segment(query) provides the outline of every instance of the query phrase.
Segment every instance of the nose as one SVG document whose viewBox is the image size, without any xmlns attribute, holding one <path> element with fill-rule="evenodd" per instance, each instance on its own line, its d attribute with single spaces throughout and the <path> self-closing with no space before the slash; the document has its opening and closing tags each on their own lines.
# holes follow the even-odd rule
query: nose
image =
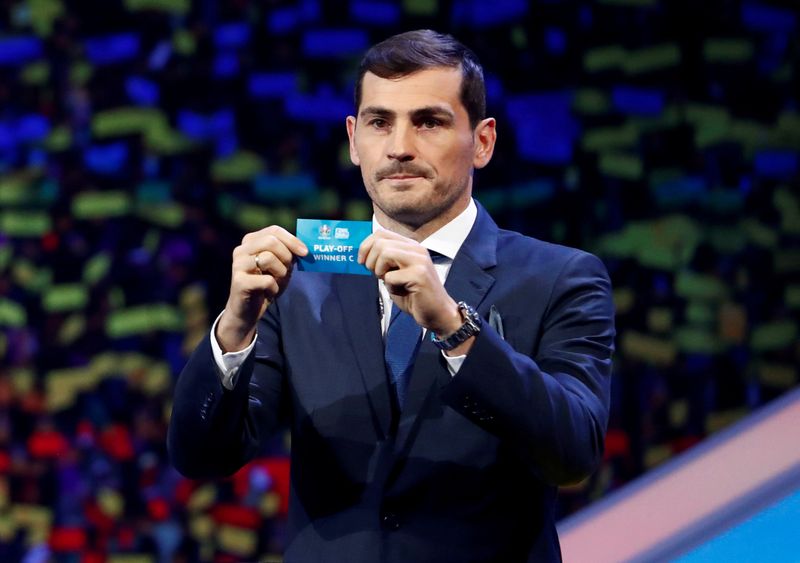
<svg viewBox="0 0 800 563">
<path fill-rule="evenodd" d="M 396 160 L 402 162 L 407 162 L 415 159 L 413 135 L 414 129 L 408 125 L 400 124 L 396 124 L 387 140 L 387 155 L 390 160 Z"/>
</svg>

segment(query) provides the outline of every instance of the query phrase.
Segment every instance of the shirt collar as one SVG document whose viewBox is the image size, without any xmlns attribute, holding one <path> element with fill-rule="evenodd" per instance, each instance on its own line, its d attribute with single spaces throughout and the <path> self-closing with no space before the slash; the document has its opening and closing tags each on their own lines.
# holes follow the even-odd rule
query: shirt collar
<svg viewBox="0 0 800 563">
<path fill-rule="evenodd" d="M 473 226 L 477 216 L 477 207 L 473 199 L 471 199 L 466 209 L 448 223 L 422 241 L 421 245 L 427 249 L 434 251 L 452 260 L 454 259 L 460 248 L 467 237 Z M 373 232 L 382 228 L 373 214 Z"/>
</svg>

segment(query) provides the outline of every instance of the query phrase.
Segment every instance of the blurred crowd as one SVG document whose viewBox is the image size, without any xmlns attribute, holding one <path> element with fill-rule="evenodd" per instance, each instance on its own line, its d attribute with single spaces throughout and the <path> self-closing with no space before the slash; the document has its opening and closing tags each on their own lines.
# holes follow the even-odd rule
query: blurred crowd
<svg viewBox="0 0 800 563">
<path fill-rule="evenodd" d="M 173 384 L 188 355 L 225 304 L 231 251 L 245 232 L 275 223 L 293 230 L 296 217 L 366 219 L 372 215 L 357 170 L 348 161 L 344 117 L 352 111 L 352 87 L 359 57 L 370 44 L 399 31 L 424 27 L 450 32 L 476 51 L 486 70 L 490 113 L 498 118 L 499 140 L 494 161 L 476 175 L 476 196 L 502 227 L 595 252 L 605 261 L 614 283 L 618 333 L 611 419 L 604 462 L 593 478 L 561 492 L 561 515 L 571 513 L 744 416 L 798 383 L 800 302 L 800 95 L 798 15 L 791 2 L 751 0 L 692 3 L 661 0 L 533 1 L 428 0 L 374 1 L 117 0 L 91 3 L 60 0 L 6 0 L 0 4 L 0 561 L 107 562 L 280 560 L 288 487 L 288 436 L 276 436 L 260 457 L 227 481 L 186 480 L 170 467 L 164 444 Z"/>
</svg>

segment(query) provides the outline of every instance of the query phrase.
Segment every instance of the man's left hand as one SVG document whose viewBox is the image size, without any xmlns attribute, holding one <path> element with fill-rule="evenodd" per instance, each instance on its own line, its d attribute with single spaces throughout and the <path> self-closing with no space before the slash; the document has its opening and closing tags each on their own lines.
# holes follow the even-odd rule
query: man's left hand
<svg viewBox="0 0 800 563">
<path fill-rule="evenodd" d="M 419 325 L 439 335 L 450 335 L 461 327 L 463 320 L 456 303 L 450 296 L 442 285 L 428 251 L 416 241 L 390 231 L 382 230 L 374 233 L 363 241 L 359 249 L 358 260 L 383 281 L 394 303 L 404 311 L 412 315 Z"/>
</svg>

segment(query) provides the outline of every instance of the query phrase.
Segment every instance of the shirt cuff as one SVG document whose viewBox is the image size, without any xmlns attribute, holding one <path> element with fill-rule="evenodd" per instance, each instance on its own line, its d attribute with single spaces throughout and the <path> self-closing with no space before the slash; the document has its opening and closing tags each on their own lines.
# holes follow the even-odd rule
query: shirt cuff
<svg viewBox="0 0 800 563">
<path fill-rule="evenodd" d="M 233 352 L 223 353 L 215 335 L 217 325 L 224 311 L 224 309 L 217 317 L 212 326 L 209 337 L 213 355 L 223 387 L 229 390 L 233 389 L 235 385 L 240 367 L 250 353 L 254 349 L 257 337 L 257 332 L 249 346 L 241 351 Z"/>
<path fill-rule="evenodd" d="M 467 354 L 455 356 L 449 356 L 443 351 L 441 351 L 442 356 L 444 357 L 447 363 L 447 367 L 449 372 L 451 376 L 455 376 L 457 372 L 458 372 L 467 356 L 465 355 Z"/>
</svg>

